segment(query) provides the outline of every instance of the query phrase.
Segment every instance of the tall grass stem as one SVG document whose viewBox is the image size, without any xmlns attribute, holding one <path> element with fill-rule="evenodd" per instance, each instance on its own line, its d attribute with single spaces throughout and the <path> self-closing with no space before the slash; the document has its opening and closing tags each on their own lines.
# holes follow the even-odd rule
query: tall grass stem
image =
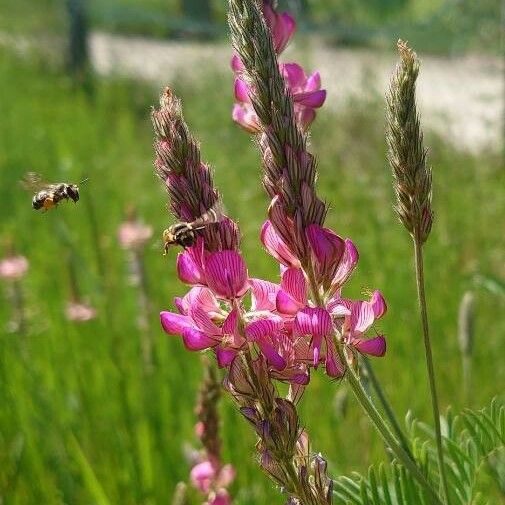
<svg viewBox="0 0 505 505">
<path fill-rule="evenodd" d="M 441 485 L 445 503 L 450 505 L 448 487 L 443 456 L 443 449 L 440 420 L 440 415 L 436 385 L 435 374 L 430 339 L 425 292 L 424 269 L 424 265 L 422 247 L 422 243 L 418 233 L 413 234 L 415 260 L 416 280 L 421 321 L 425 350 L 426 363 L 431 397 L 436 439 L 438 464 L 439 468 Z"/>
</svg>

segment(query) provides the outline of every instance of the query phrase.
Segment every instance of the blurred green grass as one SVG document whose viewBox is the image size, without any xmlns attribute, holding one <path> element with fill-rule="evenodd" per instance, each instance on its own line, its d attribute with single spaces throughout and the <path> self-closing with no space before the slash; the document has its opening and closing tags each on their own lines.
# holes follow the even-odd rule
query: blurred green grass
<svg viewBox="0 0 505 505">
<path fill-rule="evenodd" d="M 189 468 L 183 457 L 183 445 L 194 442 L 194 401 L 200 375 L 198 354 L 185 352 L 179 338 L 167 338 L 159 329 L 157 311 L 172 307 L 172 298 L 187 290 L 174 276 L 175 251 L 163 259 L 160 240 L 154 237 L 145 254 L 151 304 L 150 331 L 155 341 L 155 372 L 149 377 L 143 376 L 136 318 L 135 291 L 128 283 L 125 253 L 118 246 L 116 234 L 127 204 L 133 202 L 158 237 L 170 219 L 165 209 L 166 195 L 153 174 L 149 107 L 157 102 L 158 90 L 120 80 L 96 80 L 91 94 L 75 87 L 69 79 L 40 60 L 24 61 L 0 49 L 0 174 L 0 212 L 3 218 L 0 239 L 12 236 L 18 251 L 30 259 L 30 270 L 23 283 L 30 319 L 30 332 L 21 336 L 3 331 L 11 312 L 3 297 L 0 306 L 1 329 L 0 342 L 0 496 L 6 504 L 58 503 L 139 504 L 168 503 L 176 482 L 187 479 Z M 313 150 L 320 159 L 319 189 L 333 207 L 327 223 L 342 235 L 351 237 L 360 251 L 360 264 L 345 293 L 356 296 L 365 288 L 380 288 L 385 294 L 390 310 L 379 327 L 388 337 L 387 357 L 374 360 L 375 369 L 400 417 L 409 409 L 417 416 L 430 421 L 422 344 L 417 323 L 415 290 L 409 240 L 393 216 L 390 174 L 385 160 L 382 103 L 378 97 L 358 99 L 337 115 L 323 109 L 312 131 Z M 465 290 L 475 287 L 477 300 L 472 406 L 485 405 L 505 381 L 505 368 L 499 354 L 504 331 L 503 300 L 473 284 L 475 275 L 503 278 L 505 241 L 500 225 L 505 217 L 503 190 L 505 177 L 500 155 L 488 153 L 475 156 L 456 151 L 434 135 L 427 135 L 434 172 L 436 222 L 426 252 L 429 305 L 441 401 L 444 408 L 451 403 L 458 411 L 464 404 L 456 331 L 457 307 Z M 259 183 L 260 169 L 255 145 L 230 122 L 231 83 L 209 72 L 207 79 L 196 83 L 182 79 L 172 86 L 183 99 L 185 114 L 194 134 L 201 140 L 203 158 L 211 163 L 229 214 L 239 219 L 243 234 L 243 248 L 251 276 L 275 278 L 276 263 L 261 250 L 257 234 L 268 203 Z M 384 459 L 383 446 L 351 397 L 345 418 L 337 412 L 335 394 L 344 386 L 316 373 L 301 405 L 302 418 L 311 435 L 314 449 L 328 456 L 332 473 L 365 470 L 371 463 Z M 283 501 L 252 460 L 254 437 L 227 398 L 222 404 L 224 458 L 239 467 L 233 490 L 238 505 Z M 17 183 L 27 170 L 37 170 L 53 181 L 89 179 L 76 206 L 67 203 L 44 215 L 31 211 L 30 196 Z M 69 257 L 74 258 L 81 293 L 100 311 L 98 320 L 77 326 L 64 320 L 64 305 L 69 296 Z"/>
</svg>

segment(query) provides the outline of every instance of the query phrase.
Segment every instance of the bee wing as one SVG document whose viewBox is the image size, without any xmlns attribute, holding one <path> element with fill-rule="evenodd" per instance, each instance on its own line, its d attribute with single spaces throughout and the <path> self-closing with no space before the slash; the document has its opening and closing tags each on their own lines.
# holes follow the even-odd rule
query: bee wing
<svg viewBox="0 0 505 505">
<path fill-rule="evenodd" d="M 27 172 L 23 177 L 20 182 L 23 188 L 29 191 L 39 191 L 52 185 L 43 180 L 41 175 L 35 172 Z"/>
<path fill-rule="evenodd" d="M 197 219 L 191 223 L 191 227 L 196 230 L 201 229 L 210 224 L 218 223 L 222 219 L 224 214 L 223 209 L 222 202 L 219 200 L 217 200 L 214 205 L 203 214 Z"/>
</svg>

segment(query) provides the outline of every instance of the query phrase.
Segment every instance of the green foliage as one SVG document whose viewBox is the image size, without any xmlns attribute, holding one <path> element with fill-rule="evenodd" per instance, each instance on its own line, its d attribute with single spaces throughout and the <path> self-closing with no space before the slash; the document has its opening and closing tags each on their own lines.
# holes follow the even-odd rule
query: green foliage
<svg viewBox="0 0 505 505">
<path fill-rule="evenodd" d="M 445 421 L 444 447 L 445 453 L 445 464 L 448 477 L 451 503 L 459 505 L 481 504 L 490 503 L 490 495 L 484 495 L 478 492 L 479 474 L 485 468 L 495 482 L 499 492 L 505 497 L 505 484 L 503 473 L 505 462 L 505 405 L 495 398 L 488 407 L 478 411 L 469 409 L 464 410 L 459 416 L 453 416 L 450 410 Z M 334 490 L 336 496 L 343 504 L 362 505 L 379 505 L 430 504 L 416 482 L 397 462 L 386 465 L 382 464 L 377 468 L 372 465 L 364 477 L 356 473 L 350 477 L 340 477 L 336 479 Z M 439 480 L 434 433 L 430 427 L 408 418 L 409 432 L 415 458 L 420 466 L 436 485 Z"/>
<path fill-rule="evenodd" d="M 0 241 L 11 235 L 18 251 L 30 259 L 30 269 L 22 284 L 28 310 L 29 333 L 18 335 L 4 330 L 12 312 L 0 284 L 0 496 L 7 505 L 106 503 L 128 505 L 169 503 L 177 481 L 187 480 L 190 465 L 184 457 L 184 445 L 194 443 L 194 401 L 201 374 L 199 355 L 185 351 L 179 338 L 165 336 L 159 328 L 158 310 L 173 308 L 172 298 L 187 292 L 174 273 L 175 250 L 163 259 L 160 233 L 172 221 L 165 210 L 166 196 L 152 172 L 152 133 L 148 108 L 157 102 L 159 90 L 120 80 L 105 81 L 97 78 L 88 92 L 74 87 L 71 81 L 45 62 L 27 61 L 2 50 L 0 54 L 0 210 L 1 220 Z M 419 419 L 430 419 L 416 309 L 409 240 L 393 215 L 390 170 L 386 167 L 382 100 L 355 100 L 336 114 L 322 108 L 313 129 L 312 148 L 319 158 L 319 190 L 332 206 L 327 224 L 356 243 L 361 260 L 345 294 L 356 297 L 363 288 L 381 288 L 390 308 L 378 329 L 388 337 L 388 354 L 372 364 L 397 412 L 412 410 Z M 504 220 L 503 193 L 505 178 L 500 156 L 487 152 L 475 157 L 448 146 L 441 138 L 428 135 L 435 180 L 434 205 L 437 217 L 427 252 L 427 276 L 436 363 L 444 364 L 439 369 L 441 403 L 460 410 L 464 404 L 456 332 L 458 302 L 476 275 L 499 279 L 503 272 L 504 236 L 496 225 Z M 182 97 L 186 119 L 202 146 L 202 158 L 211 162 L 229 214 L 238 218 L 243 235 L 243 250 L 251 276 L 277 279 L 279 266 L 262 251 L 257 235 L 269 204 L 259 182 L 259 154 L 248 136 L 231 123 L 231 81 L 209 71 L 207 79 L 171 83 L 176 93 Z M 315 372 L 301 404 L 302 421 L 309 430 L 314 449 L 328 456 L 331 476 L 366 470 L 371 463 L 384 459 L 383 446 L 353 400 L 344 414 L 337 412 L 335 395 L 343 386 Z M 127 204 L 134 203 L 143 219 L 155 229 L 144 255 L 151 308 L 149 323 L 155 349 L 155 367 L 150 377 L 143 374 L 135 290 L 129 283 L 125 254 L 118 246 L 116 234 Z M 484 289 L 476 290 L 476 339 L 473 360 L 473 405 L 484 405 L 505 380 L 504 367 L 498 360 L 505 330 L 505 320 L 496 316 L 503 300 Z M 239 466 L 238 478 L 231 491 L 237 505 L 282 503 L 282 497 L 263 477 L 252 457 L 255 436 L 226 399 L 222 406 L 224 459 Z M 56 211 L 41 215 L 30 208 L 30 196 L 17 183 L 27 170 L 39 171 L 49 180 L 74 180 L 89 177 L 77 205 L 63 203 Z M 77 326 L 65 320 L 64 307 L 69 295 L 69 256 L 74 261 L 80 292 L 99 311 L 97 320 Z M 488 488 L 485 479 L 481 484 L 483 494 Z"/>
</svg>

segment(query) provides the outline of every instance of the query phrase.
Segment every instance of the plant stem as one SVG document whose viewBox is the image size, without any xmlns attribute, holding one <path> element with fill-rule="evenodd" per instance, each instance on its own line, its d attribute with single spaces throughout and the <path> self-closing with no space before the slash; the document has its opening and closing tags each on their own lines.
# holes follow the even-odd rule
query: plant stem
<svg viewBox="0 0 505 505">
<path fill-rule="evenodd" d="M 368 415 L 372 423 L 379 432 L 383 439 L 396 456 L 399 461 L 411 474 L 417 481 L 425 491 L 429 498 L 431 504 L 438 505 L 442 505 L 441 500 L 415 462 L 398 442 L 388 426 L 365 391 L 351 363 L 347 360 L 341 344 L 337 343 L 338 354 L 343 363 L 347 363 L 346 372 L 346 376 L 356 397 L 361 405 Z"/>
<path fill-rule="evenodd" d="M 391 424 L 392 428 L 406 453 L 407 452 L 410 458 L 413 459 L 413 457 L 410 450 L 409 443 L 402 430 L 391 406 L 387 399 L 383 390 L 376 376 L 372 366 L 368 358 L 364 356 L 360 360 L 367 374 L 381 404 L 387 417 Z"/>
<path fill-rule="evenodd" d="M 416 280 L 419 304 L 424 341 L 426 362 L 432 403 L 432 408 L 436 435 L 437 453 L 441 484 L 443 491 L 445 503 L 450 505 L 448 488 L 443 457 L 443 449 L 440 422 L 440 417 L 436 386 L 431 346 L 430 342 L 427 309 L 425 294 L 424 272 L 423 263 L 422 244 L 417 232 L 413 234 L 415 259 Z"/>
</svg>

